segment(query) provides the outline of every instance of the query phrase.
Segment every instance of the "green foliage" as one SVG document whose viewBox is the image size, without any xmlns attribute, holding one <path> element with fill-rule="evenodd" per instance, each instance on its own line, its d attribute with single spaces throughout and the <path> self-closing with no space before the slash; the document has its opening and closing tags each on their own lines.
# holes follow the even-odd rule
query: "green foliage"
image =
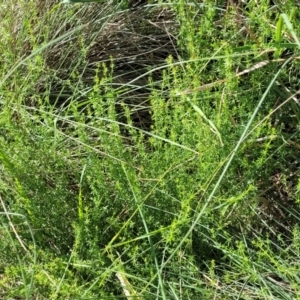
<svg viewBox="0 0 300 300">
<path fill-rule="evenodd" d="M 0 90 L 0 200 L 1 205 L 0 222 L 0 298 L 45 299 L 182 299 L 289 299 L 298 297 L 299 233 L 299 102 L 298 97 L 299 69 L 299 14 L 294 1 L 274 6 L 268 1 L 239 3 L 216 1 L 131 2 L 101 1 L 97 4 L 83 5 L 63 5 L 53 0 L 2 5 L 1 19 Z"/>
</svg>

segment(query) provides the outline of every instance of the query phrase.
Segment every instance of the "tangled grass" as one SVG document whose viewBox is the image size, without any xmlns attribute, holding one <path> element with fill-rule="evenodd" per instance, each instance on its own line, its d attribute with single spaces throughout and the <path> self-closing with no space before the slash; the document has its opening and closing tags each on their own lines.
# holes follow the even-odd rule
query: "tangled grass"
<svg viewBox="0 0 300 300">
<path fill-rule="evenodd" d="M 177 2 L 139 1 L 129 3 L 130 7 L 115 1 L 98 4 L 61 5 L 55 0 L 1 3 L 0 62 L 0 169 L 1 236 L 0 255 L 0 298 L 11 299 L 213 299 L 299 299 L 299 293 L 299 124 L 299 41 L 300 29 L 297 22 L 299 11 L 295 1 L 273 3 L 269 1 L 227 2 L 203 1 Z"/>
</svg>

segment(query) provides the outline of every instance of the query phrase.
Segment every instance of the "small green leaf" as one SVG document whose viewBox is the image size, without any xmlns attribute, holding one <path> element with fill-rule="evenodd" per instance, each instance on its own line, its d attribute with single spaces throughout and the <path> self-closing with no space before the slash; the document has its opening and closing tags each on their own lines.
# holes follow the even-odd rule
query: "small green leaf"
<svg viewBox="0 0 300 300">
<path fill-rule="evenodd" d="M 280 55 L 282 51 L 280 47 L 276 46 L 279 45 L 281 43 L 282 37 L 283 21 L 282 15 L 280 15 L 278 22 L 277 20 L 276 29 L 276 34 L 275 39 L 276 45 L 275 58 L 278 58 Z"/>
<path fill-rule="evenodd" d="M 282 36 L 283 20 L 282 16 L 280 15 L 279 19 L 276 25 L 276 37 L 275 39 L 276 43 L 280 43 L 281 41 Z"/>
</svg>

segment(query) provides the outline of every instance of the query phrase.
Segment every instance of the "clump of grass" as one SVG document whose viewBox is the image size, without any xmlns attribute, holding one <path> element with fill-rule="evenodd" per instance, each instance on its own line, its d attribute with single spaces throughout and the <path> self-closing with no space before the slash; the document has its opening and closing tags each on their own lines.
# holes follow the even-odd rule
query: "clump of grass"
<svg viewBox="0 0 300 300">
<path fill-rule="evenodd" d="M 1 246 L 1 296 L 43 299 L 79 298 L 196 299 L 216 298 L 229 299 L 289 299 L 297 296 L 299 278 L 296 269 L 298 262 L 299 179 L 297 156 L 299 141 L 299 108 L 297 94 L 297 39 L 298 33 L 296 10 L 276 23 L 284 7 L 251 1 L 239 6 L 229 1 L 226 7 L 208 1 L 204 3 L 179 1 L 173 3 L 149 4 L 130 10 L 113 3 L 64 6 L 55 1 L 38 1 L 2 6 L 5 11 L 1 64 L 1 149 L 0 153 L 1 169 L 1 233 L 4 242 Z M 24 12 L 13 18 L 16 11 Z"/>
</svg>

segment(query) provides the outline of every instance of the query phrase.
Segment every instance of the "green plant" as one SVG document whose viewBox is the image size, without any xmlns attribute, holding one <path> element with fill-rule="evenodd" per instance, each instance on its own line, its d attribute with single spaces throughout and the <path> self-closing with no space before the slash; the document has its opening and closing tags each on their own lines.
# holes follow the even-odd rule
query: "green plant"
<svg viewBox="0 0 300 300">
<path fill-rule="evenodd" d="M 299 27 L 296 21 L 299 16 L 295 1 L 274 6 L 268 1 L 235 4 L 212 1 L 183 1 L 140 4 L 113 1 L 82 5 L 62 5 L 56 0 L 4 4 L 1 14 L 0 95 L 0 191 L 1 195 L 0 234 L 2 241 L 0 255 L 0 297 L 34 299 L 131 299 L 285 299 L 298 298 L 299 230 L 299 175 L 298 166 L 299 130 L 298 71 Z"/>
</svg>

